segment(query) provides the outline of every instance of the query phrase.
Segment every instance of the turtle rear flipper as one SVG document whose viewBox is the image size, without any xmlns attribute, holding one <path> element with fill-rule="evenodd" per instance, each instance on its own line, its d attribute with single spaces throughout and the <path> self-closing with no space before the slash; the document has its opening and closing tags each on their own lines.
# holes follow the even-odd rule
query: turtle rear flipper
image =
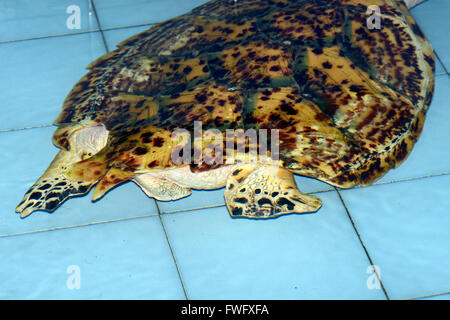
<svg viewBox="0 0 450 320">
<path fill-rule="evenodd" d="M 226 203 L 230 213 L 234 217 L 259 218 L 271 218 L 287 214 L 316 212 L 321 206 L 321 200 L 313 195 L 307 195 L 300 192 L 297 188 L 292 174 L 284 168 L 270 164 L 245 164 L 234 169 L 228 179 L 225 194 Z"/>
<path fill-rule="evenodd" d="M 47 170 L 27 192 L 20 204 L 16 207 L 15 211 L 20 213 L 21 218 L 25 218 L 33 212 L 39 210 L 52 212 L 58 207 L 67 199 L 71 197 L 84 195 L 89 192 L 90 188 L 95 185 L 96 181 L 92 182 L 74 181 L 66 177 L 64 173 L 70 164 L 79 160 L 74 154 L 62 149 L 57 155 Z"/>
</svg>

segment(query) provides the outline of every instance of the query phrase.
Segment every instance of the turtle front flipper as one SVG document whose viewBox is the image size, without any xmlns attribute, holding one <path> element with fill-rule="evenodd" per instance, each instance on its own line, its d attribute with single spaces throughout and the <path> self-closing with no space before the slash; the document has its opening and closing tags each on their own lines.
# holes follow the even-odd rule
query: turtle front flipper
<svg viewBox="0 0 450 320">
<path fill-rule="evenodd" d="M 15 210 L 16 212 L 20 213 L 21 218 L 25 218 L 33 212 L 39 210 L 52 212 L 66 200 L 71 197 L 85 195 L 96 182 L 91 182 L 75 181 L 69 178 L 65 174 L 68 166 L 80 160 L 75 154 L 62 149 L 57 155 L 46 171 L 27 192 L 22 200 Z"/>
<path fill-rule="evenodd" d="M 287 170 L 275 165 L 269 164 L 245 164 L 234 169 L 228 179 L 225 194 L 226 203 L 231 216 L 235 217 L 258 218 L 271 218 L 286 214 L 297 213 L 308 213 L 317 211 L 321 206 L 321 200 L 313 195 L 307 195 L 300 192 L 297 188 L 292 174 Z"/>
<path fill-rule="evenodd" d="M 45 172 L 27 192 L 15 211 L 21 214 L 22 218 L 26 217 L 35 211 L 41 210 L 43 211 L 52 212 L 66 200 L 71 197 L 84 195 L 107 173 L 106 164 L 90 161 L 106 144 L 109 133 L 104 126 L 93 123 L 81 123 L 79 124 L 73 124 L 61 125 L 55 133 L 53 137 L 54 144 L 61 148 L 61 149 Z M 74 170 L 76 164 L 82 164 L 87 162 L 90 164 L 89 170 Z M 99 176 L 88 175 L 92 171 Z"/>
</svg>

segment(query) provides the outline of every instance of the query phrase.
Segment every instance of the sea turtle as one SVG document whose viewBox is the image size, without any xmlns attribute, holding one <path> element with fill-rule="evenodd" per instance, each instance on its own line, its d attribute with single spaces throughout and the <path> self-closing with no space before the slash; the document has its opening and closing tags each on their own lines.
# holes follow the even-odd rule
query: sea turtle
<svg viewBox="0 0 450 320">
<path fill-rule="evenodd" d="M 93 186 L 93 200 L 98 200 L 113 187 L 130 180 L 138 184 L 148 196 L 165 201 L 178 199 L 190 195 L 192 189 L 216 189 L 225 187 L 225 201 L 232 217 L 267 218 L 284 214 L 314 212 L 322 206 L 319 198 L 301 193 L 294 182 L 293 174 L 311 177 L 341 188 L 370 184 L 406 158 L 420 134 L 433 91 L 434 59 L 432 48 L 401 0 L 370 0 L 370 8 L 364 0 L 213 0 L 188 13 L 159 24 L 119 44 L 117 49 L 101 57 L 88 66 L 89 71 L 74 87 L 64 102 L 63 109 L 55 123 L 58 127 L 53 137 L 53 143 L 61 149 L 43 176 L 32 186 L 16 209 L 24 218 L 37 210 L 52 212 L 66 199 L 86 194 Z M 251 130 L 258 134 L 257 142 L 247 133 Z M 258 158 L 249 157 L 258 149 Z M 196 133 L 196 126 L 204 130 Z"/>
</svg>

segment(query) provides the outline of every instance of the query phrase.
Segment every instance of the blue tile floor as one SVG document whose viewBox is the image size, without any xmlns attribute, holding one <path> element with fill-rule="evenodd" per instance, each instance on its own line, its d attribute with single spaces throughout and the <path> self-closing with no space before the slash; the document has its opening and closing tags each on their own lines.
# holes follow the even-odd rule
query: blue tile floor
<svg viewBox="0 0 450 320">
<path fill-rule="evenodd" d="M 85 73 L 84 66 L 121 41 L 155 23 L 190 10 L 206 0 L 134 1 L 79 0 L 49 1 L 51 5 L 45 6 L 26 0 L 7 0 L 0 3 L 0 62 L 2 91 L 0 128 L 0 299 L 410 299 L 450 299 L 450 141 L 450 74 L 450 50 L 447 32 L 450 28 L 450 0 L 429 0 L 413 9 L 412 13 L 431 41 L 437 56 L 436 89 L 422 135 L 409 158 L 397 169 L 391 171 L 374 185 L 346 190 L 337 190 L 313 179 L 296 177 L 300 190 L 320 196 L 325 204 L 318 213 L 310 215 L 293 215 L 267 221 L 232 219 L 225 208 L 222 191 L 194 191 L 192 197 L 170 202 L 157 202 L 147 197 L 131 182 L 111 191 L 100 201 L 93 204 L 88 196 L 70 200 L 53 214 L 37 213 L 22 221 L 13 211 L 26 190 L 44 170 L 58 150 L 50 143 L 54 127 L 50 125 L 60 111 L 61 103 L 74 84 Z M 67 9 L 74 4 L 80 9 L 79 28 L 69 29 L 66 22 L 73 12 Z"/>
</svg>

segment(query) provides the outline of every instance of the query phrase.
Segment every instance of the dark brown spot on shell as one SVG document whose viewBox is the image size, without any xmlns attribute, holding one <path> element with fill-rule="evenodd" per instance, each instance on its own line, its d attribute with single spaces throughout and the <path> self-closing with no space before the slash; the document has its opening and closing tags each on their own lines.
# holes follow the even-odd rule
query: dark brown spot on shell
<svg viewBox="0 0 450 320">
<path fill-rule="evenodd" d="M 153 146 L 158 147 L 162 147 L 164 143 L 164 138 L 160 137 L 156 137 L 152 139 Z"/>
<path fill-rule="evenodd" d="M 157 166 L 159 165 L 157 164 L 159 164 L 157 160 L 155 160 L 151 161 L 148 165 L 148 168 L 153 168 Z"/>
<path fill-rule="evenodd" d="M 332 68 L 332 64 L 327 61 L 323 63 L 322 66 L 326 69 L 331 69 Z"/>
<path fill-rule="evenodd" d="M 147 148 L 143 147 L 136 147 L 138 148 L 134 149 L 133 153 L 136 155 L 143 155 L 147 153 L 148 152 Z"/>
</svg>

